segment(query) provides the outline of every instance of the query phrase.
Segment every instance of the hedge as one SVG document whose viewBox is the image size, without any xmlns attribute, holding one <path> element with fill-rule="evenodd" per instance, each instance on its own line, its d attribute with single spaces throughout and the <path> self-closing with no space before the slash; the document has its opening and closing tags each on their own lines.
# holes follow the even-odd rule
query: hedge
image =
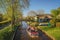
<svg viewBox="0 0 60 40">
<path fill-rule="evenodd" d="M 15 31 L 16 31 L 17 27 L 17 25 L 14 26 L 12 30 L 12 26 L 10 24 L 7 28 L 6 26 L 5 28 L 0 30 L 0 40 L 11 40 Z"/>
<path fill-rule="evenodd" d="M 13 28 L 10 24 L 9 26 L 4 28 L 0 30 L 0 40 L 12 40 L 13 37 L 16 30 L 17 30 L 18 26 L 20 26 L 20 24 L 16 24 Z"/>
</svg>

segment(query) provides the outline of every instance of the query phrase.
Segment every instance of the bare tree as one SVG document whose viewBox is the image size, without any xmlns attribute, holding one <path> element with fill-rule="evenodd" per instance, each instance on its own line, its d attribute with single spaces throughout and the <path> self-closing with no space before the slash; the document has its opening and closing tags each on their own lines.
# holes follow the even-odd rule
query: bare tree
<svg viewBox="0 0 60 40">
<path fill-rule="evenodd" d="M 28 16 L 32 16 L 30 17 L 36 16 L 37 13 L 34 11 L 29 11 L 27 15 Z"/>
<path fill-rule="evenodd" d="M 38 15 L 45 14 L 45 11 L 43 10 L 38 10 L 37 13 Z"/>
</svg>

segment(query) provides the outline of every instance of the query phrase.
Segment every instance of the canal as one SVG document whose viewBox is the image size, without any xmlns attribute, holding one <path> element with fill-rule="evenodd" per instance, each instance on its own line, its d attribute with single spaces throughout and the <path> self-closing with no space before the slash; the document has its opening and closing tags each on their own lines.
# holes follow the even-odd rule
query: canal
<svg viewBox="0 0 60 40">
<path fill-rule="evenodd" d="M 21 32 L 22 30 L 21 36 L 21 40 L 40 40 L 40 38 L 31 38 L 26 31 L 26 30 L 29 25 L 24 21 L 22 23 L 22 28 Z"/>
<path fill-rule="evenodd" d="M 16 33 L 14 40 L 53 40 L 46 35 L 40 30 L 38 30 L 39 36 L 38 38 L 31 38 L 26 31 L 26 30 L 29 25 L 24 21 L 23 20 L 22 24 L 21 28 L 20 26 Z"/>
</svg>

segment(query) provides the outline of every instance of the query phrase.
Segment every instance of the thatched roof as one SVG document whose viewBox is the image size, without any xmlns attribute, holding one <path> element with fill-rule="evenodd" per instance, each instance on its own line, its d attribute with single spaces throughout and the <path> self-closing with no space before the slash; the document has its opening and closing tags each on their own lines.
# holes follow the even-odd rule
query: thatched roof
<svg viewBox="0 0 60 40">
<path fill-rule="evenodd" d="M 43 19 L 47 17 L 48 18 L 52 18 L 52 15 L 50 14 L 40 14 L 42 15 L 37 15 L 38 17 Z"/>
</svg>

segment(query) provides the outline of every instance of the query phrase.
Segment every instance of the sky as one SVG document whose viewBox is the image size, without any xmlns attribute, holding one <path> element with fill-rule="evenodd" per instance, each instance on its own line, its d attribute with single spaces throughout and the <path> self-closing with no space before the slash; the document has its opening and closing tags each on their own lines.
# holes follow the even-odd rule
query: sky
<svg viewBox="0 0 60 40">
<path fill-rule="evenodd" d="M 30 3 L 29 8 L 23 11 L 24 16 L 26 16 L 29 11 L 34 10 L 34 11 L 43 10 L 46 12 L 44 13 L 51 13 L 49 12 L 53 9 L 57 9 L 56 8 L 60 7 L 60 0 L 30 0 Z"/>
</svg>

